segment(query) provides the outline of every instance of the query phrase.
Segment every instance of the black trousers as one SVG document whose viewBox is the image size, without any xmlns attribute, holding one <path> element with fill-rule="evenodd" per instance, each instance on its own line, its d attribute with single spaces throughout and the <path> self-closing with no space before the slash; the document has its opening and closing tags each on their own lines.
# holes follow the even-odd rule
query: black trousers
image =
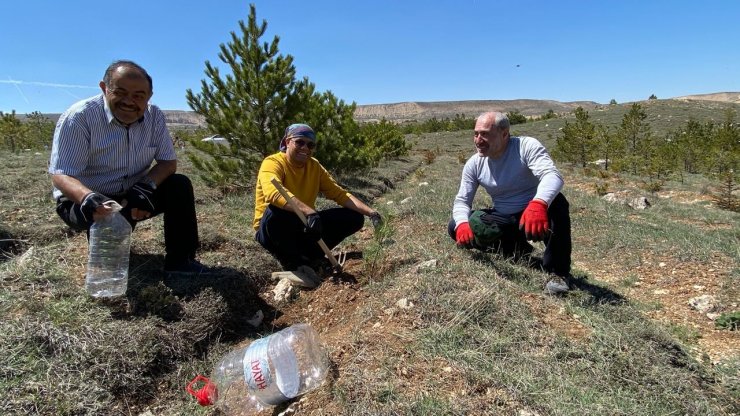
<svg viewBox="0 0 740 416">
<path fill-rule="evenodd" d="M 310 264 L 323 258 L 324 254 L 317 242 L 309 237 L 303 232 L 304 226 L 300 219 L 294 212 L 281 209 L 269 204 L 261 219 L 255 238 L 263 247 L 273 254 L 286 270 L 291 270 L 302 264 Z M 346 238 L 360 230 L 364 223 L 363 215 L 347 208 L 332 208 L 318 212 L 322 223 L 322 239 L 330 250 Z"/>
<path fill-rule="evenodd" d="M 164 213 L 164 231 L 166 255 L 165 260 L 165 267 L 176 266 L 194 258 L 199 245 L 198 231 L 193 189 L 192 184 L 187 176 L 179 174 L 173 174 L 160 184 L 154 194 L 157 210 L 151 215 L 153 217 Z M 92 225 L 92 221 L 86 221 L 80 210 L 81 206 L 62 196 L 57 201 L 57 212 L 64 222 L 73 229 L 80 231 L 88 230 Z M 134 229 L 138 221 L 131 218 L 131 208 L 125 208 L 120 211 Z M 126 195 L 106 195 L 120 203 Z"/>
<path fill-rule="evenodd" d="M 560 276 L 566 277 L 570 274 L 572 248 L 570 218 L 569 213 L 569 204 L 563 194 L 559 193 L 548 208 L 548 214 L 550 233 L 544 242 L 546 247 L 543 256 L 543 267 L 545 271 Z M 502 236 L 492 247 L 478 247 L 474 243 L 473 247 L 483 251 L 492 250 L 507 256 L 528 255 L 534 248 L 528 243 L 524 231 L 519 229 L 519 221 L 523 211 L 511 216 L 500 215 L 493 209 L 485 209 L 484 211 L 495 214 L 497 223 L 503 232 Z M 455 224 L 454 220 L 450 220 L 448 227 L 448 233 L 452 239 L 456 240 Z"/>
</svg>

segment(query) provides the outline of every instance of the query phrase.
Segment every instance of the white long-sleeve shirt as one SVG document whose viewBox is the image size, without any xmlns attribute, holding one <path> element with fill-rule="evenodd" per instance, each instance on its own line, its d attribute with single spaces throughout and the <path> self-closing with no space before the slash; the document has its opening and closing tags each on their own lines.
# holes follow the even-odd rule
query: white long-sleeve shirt
<svg viewBox="0 0 740 416">
<path fill-rule="evenodd" d="M 456 226 L 468 220 L 472 207 L 472 203 L 479 185 L 483 187 L 490 196 L 494 207 L 499 213 L 512 215 L 524 210 L 533 198 L 541 199 L 549 205 L 562 189 L 564 183 L 561 174 L 557 169 L 544 146 L 535 138 L 523 136 L 519 137 L 512 136 L 503 155 L 495 160 L 477 153 L 470 157 L 464 166 L 459 190 L 453 202 L 453 216 Z"/>
</svg>

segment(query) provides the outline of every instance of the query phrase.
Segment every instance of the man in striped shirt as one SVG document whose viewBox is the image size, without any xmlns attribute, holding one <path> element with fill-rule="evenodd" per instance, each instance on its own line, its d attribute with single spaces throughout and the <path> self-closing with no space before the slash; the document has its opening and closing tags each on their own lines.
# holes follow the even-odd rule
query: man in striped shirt
<svg viewBox="0 0 740 416">
<path fill-rule="evenodd" d="M 100 84 L 102 94 L 77 102 L 64 113 L 57 122 L 48 172 L 52 175 L 53 196 L 57 202 L 57 212 L 64 222 L 75 230 L 89 230 L 94 221 L 113 212 L 104 202 L 115 200 L 125 207 L 121 212 L 133 228 L 138 222 L 163 213 L 166 255 L 164 268 L 167 273 L 196 274 L 204 272 L 205 267 L 195 260 L 195 253 L 199 245 L 197 224 L 192 184 L 186 176 L 176 173 L 177 163 L 176 156 L 162 110 L 148 103 L 153 91 L 151 78 L 144 68 L 131 61 L 115 61 L 108 67 Z"/>
</svg>

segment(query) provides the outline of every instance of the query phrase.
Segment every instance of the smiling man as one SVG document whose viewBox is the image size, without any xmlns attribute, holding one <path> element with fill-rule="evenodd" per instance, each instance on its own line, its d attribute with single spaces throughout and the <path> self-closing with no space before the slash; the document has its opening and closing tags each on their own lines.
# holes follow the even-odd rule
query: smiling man
<svg viewBox="0 0 740 416">
<path fill-rule="evenodd" d="M 293 124 L 286 128 L 279 147 L 280 151 L 265 158 L 260 166 L 255 191 L 255 208 L 253 224 L 256 240 L 275 256 L 285 270 L 295 270 L 303 266 L 315 268 L 320 267 L 324 254 L 317 242 L 321 238 L 330 249 L 362 228 L 364 221 L 363 215 L 368 216 L 375 223 L 381 220 L 380 214 L 338 185 L 333 178 L 313 155 L 317 142 L 315 131 L 305 124 Z M 271 182 L 274 177 L 288 192 L 296 208 L 303 212 L 307 220 L 307 226 L 303 224 L 286 200 Z M 317 211 L 315 205 L 319 191 L 326 198 L 334 201 L 341 206 Z"/>
<path fill-rule="evenodd" d="M 509 131 L 509 120 L 505 114 L 498 112 L 488 112 L 479 116 L 476 121 L 473 140 L 477 152 L 468 159 L 463 169 L 460 187 L 453 204 L 452 218 L 448 225 L 448 234 L 461 247 L 495 251 L 509 257 L 529 256 L 533 249 L 528 241 L 544 241 L 543 268 L 552 276 L 545 286 L 545 293 L 554 294 L 567 292 L 569 288 L 567 280 L 570 276 L 571 256 L 571 234 L 568 202 L 560 192 L 563 186 L 563 179 L 543 145 L 532 137 L 511 137 Z M 493 206 L 472 212 L 472 203 L 479 185 L 483 187 L 491 198 Z"/>
<path fill-rule="evenodd" d="M 152 79 L 145 69 L 131 61 L 114 61 L 106 70 L 100 85 L 102 93 L 74 104 L 59 118 L 54 135 L 51 158 L 48 171 L 52 176 L 53 196 L 57 202 L 57 212 L 64 222 L 75 230 L 88 230 L 96 220 L 112 212 L 105 202 L 115 200 L 125 207 L 121 212 L 134 228 L 137 222 L 163 213 L 166 254 L 164 268 L 167 273 L 188 274 L 202 273 L 206 269 L 194 259 L 199 242 L 192 184 L 186 176 L 175 173 L 177 168 L 176 156 L 162 110 L 148 103 L 153 93 Z"/>
</svg>

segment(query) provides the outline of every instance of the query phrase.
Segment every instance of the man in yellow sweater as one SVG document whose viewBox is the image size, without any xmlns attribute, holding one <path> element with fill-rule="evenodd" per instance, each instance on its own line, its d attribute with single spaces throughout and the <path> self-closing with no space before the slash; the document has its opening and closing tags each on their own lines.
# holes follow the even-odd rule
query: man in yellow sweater
<svg viewBox="0 0 740 416">
<path fill-rule="evenodd" d="M 320 237 L 330 249 L 362 228 L 366 215 L 375 223 L 381 219 L 379 213 L 342 188 L 312 154 L 316 144 L 316 134 L 307 124 L 292 124 L 286 130 L 280 144 L 280 151 L 263 159 L 258 173 L 255 193 L 256 197 L 253 227 L 256 231 L 256 240 L 276 257 L 285 270 L 293 270 L 302 265 L 315 266 L 325 255 L 317 243 Z M 307 222 L 305 226 L 285 199 L 271 182 L 273 178 L 277 179 L 293 198 L 294 205 L 306 216 Z M 343 207 L 316 211 L 315 204 L 319 192 Z"/>
</svg>

